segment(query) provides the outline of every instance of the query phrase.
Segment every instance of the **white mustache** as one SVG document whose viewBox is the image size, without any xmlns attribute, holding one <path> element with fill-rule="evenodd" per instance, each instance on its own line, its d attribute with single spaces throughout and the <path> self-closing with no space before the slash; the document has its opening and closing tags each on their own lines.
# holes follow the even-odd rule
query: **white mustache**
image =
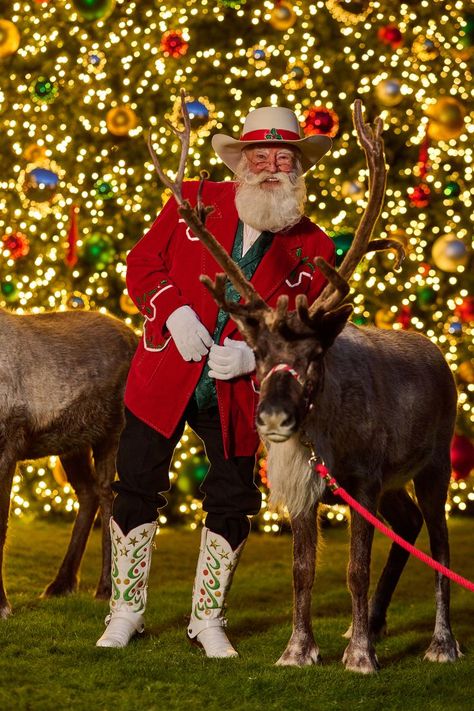
<svg viewBox="0 0 474 711">
<path fill-rule="evenodd" d="M 277 181 L 283 185 L 289 186 L 295 184 L 297 177 L 294 172 L 289 173 L 285 172 L 272 173 L 268 171 L 264 171 L 258 174 L 254 174 L 247 170 L 241 177 L 241 181 L 248 185 L 258 185 L 269 179 L 273 181 Z"/>
</svg>

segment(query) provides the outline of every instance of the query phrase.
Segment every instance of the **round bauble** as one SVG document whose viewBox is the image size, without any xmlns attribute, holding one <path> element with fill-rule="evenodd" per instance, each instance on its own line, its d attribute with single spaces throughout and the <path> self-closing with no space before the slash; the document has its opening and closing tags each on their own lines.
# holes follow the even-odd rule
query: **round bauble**
<svg viewBox="0 0 474 711">
<path fill-rule="evenodd" d="M 402 101 L 403 97 L 401 89 L 402 87 L 401 81 L 395 78 L 390 78 L 378 83 L 375 89 L 375 93 L 378 100 L 383 106 L 391 107 L 397 105 Z"/>
<path fill-rule="evenodd" d="M 474 467 L 474 444 L 466 435 L 455 434 L 451 443 L 451 457 L 452 475 L 455 480 L 459 480 L 466 479 Z"/>
<path fill-rule="evenodd" d="M 394 49 L 400 47 L 403 43 L 403 35 L 398 26 L 391 24 L 379 28 L 377 35 L 379 40 L 385 44 L 390 46 Z"/>
<path fill-rule="evenodd" d="M 209 120 L 209 110 L 207 106 L 201 101 L 197 100 L 186 102 L 186 106 L 188 110 L 191 126 L 196 129 L 206 124 Z"/>
<path fill-rule="evenodd" d="M 18 293 L 16 285 L 11 281 L 2 281 L 0 284 L 0 293 L 4 300 L 8 302 L 13 302 L 18 298 Z"/>
<path fill-rule="evenodd" d="M 45 104 L 53 103 L 58 93 L 58 88 L 54 80 L 46 77 L 40 76 L 31 83 L 29 87 L 29 91 L 32 98 L 36 103 Z"/>
<path fill-rule="evenodd" d="M 459 196 L 461 192 L 461 187 L 459 183 L 455 181 L 450 181 L 443 187 L 443 193 L 446 197 L 451 198 L 455 198 Z"/>
<path fill-rule="evenodd" d="M 102 200 L 106 200 L 110 199 L 114 197 L 114 184 L 107 180 L 99 179 L 94 185 L 96 196 Z"/>
<path fill-rule="evenodd" d="M 81 251 L 82 260 L 98 269 L 103 269 L 113 261 L 115 256 L 115 249 L 112 239 L 107 235 L 100 233 L 94 233 L 84 239 Z"/>
<path fill-rule="evenodd" d="M 190 44 L 185 40 L 182 30 L 176 29 L 178 30 L 171 30 L 164 32 L 161 38 L 160 47 L 161 50 L 166 57 L 178 58 L 184 56 L 187 52 Z"/>
<path fill-rule="evenodd" d="M 431 61 L 437 57 L 439 53 L 438 45 L 431 39 L 424 36 L 420 36 L 412 43 L 412 50 L 415 55 L 420 61 L 425 62 Z"/>
<path fill-rule="evenodd" d="M 297 17 L 292 4 L 286 0 L 279 0 L 275 5 L 271 12 L 269 21 L 272 27 L 278 30 L 286 30 L 290 28 L 295 24 Z"/>
<path fill-rule="evenodd" d="M 410 188 L 407 191 L 407 195 L 409 199 L 410 204 L 412 207 L 423 208 L 430 204 L 431 196 L 431 192 L 429 187 L 425 184 L 421 184 Z"/>
<path fill-rule="evenodd" d="M 462 299 L 461 303 L 456 304 L 454 311 L 455 314 L 462 322 L 469 323 L 474 321 L 474 296 L 468 296 Z"/>
<path fill-rule="evenodd" d="M 430 286 L 423 286 L 418 288 L 416 293 L 417 297 L 417 303 L 421 308 L 429 306 L 435 303 L 437 298 L 437 292 Z"/>
<path fill-rule="evenodd" d="M 335 245 L 336 251 L 336 265 L 339 266 L 342 262 L 353 241 L 354 237 L 354 232 L 347 230 L 341 230 L 330 235 Z"/>
<path fill-rule="evenodd" d="M 15 261 L 25 256 L 29 253 L 29 241 L 26 235 L 16 230 L 15 232 L 4 234 L 2 238 L 3 252 L 3 256 L 6 257 L 5 250 L 10 254 L 7 256 Z"/>
<path fill-rule="evenodd" d="M 122 105 L 111 109 L 107 112 L 106 121 L 107 129 L 114 135 L 119 137 L 128 135 L 130 131 L 134 129 L 138 124 L 138 118 L 134 111 L 126 105 Z"/>
<path fill-rule="evenodd" d="M 294 91 L 302 88 L 306 86 L 307 80 L 310 74 L 310 69 L 302 62 L 296 61 L 289 64 L 287 68 L 287 73 L 283 76 L 283 81 L 285 88 Z"/>
<path fill-rule="evenodd" d="M 6 57 L 15 53 L 18 49 L 20 45 L 20 34 L 15 24 L 7 19 L 0 19 L 0 58 Z"/>
<path fill-rule="evenodd" d="M 434 243 L 432 249 L 432 259 L 437 268 L 447 272 L 456 272 L 458 268 L 466 265 L 468 261 L 469 255 L 466 245 L 462 240 L 457 238 L 454 234 L 447 234 L 438 238 Z"/>
<path fill-rule="evenodd" d="M 25 178 L 22 187 L 23 192 L 26 198 L 36 203 L 43 203 L 51 201 L 55 194 L 59 183 L 59 177 L 58 173 L 48 169 L 40 167 L 36 167 L 25 173 Z"/>
<path fill-rule="evenodd" d="M 396 316 L 390 309 L 381 308 L 375 313 L 374 320 L 376 327 L 384 329 L 391 330 Z"/>
<path fill-rule="evenodd" d="M 453 97 L 443 97 L 434 104 L 429 105 L 425 110 L 425 114 L 430 118 L 427 129 L 428 136 L 432 139 L 438 141 L 442 140 L 446 141 L 457 138 L 464 132 L 466 111 L 462 103 Z"/>
<path fill-rule="evenodd" d="M 88 296 L 78 291 L 75 291 L 69 294 L 68 294 L 64 302 L 68 309 L 75 310 L 89 310 L 90 306 L 90 301 Z"/>
<path fill-rule="evenodd" d="M 321 105 L 314 105 L 303 112 L 304 119 L 302 123 L 303 133 L 307 136 L 319 134 L 333 137 L 337 134 L 339 127 L 339 117 L 333 110 Z"/>
<path fill-rule="evenodd" d="M 456 371 L 460 379 L 469 384 L 474 384 L 474 359 L 470 359 L 461 363 Z"/>
<path fill-rule="evenodd" d="M 119 300 L 121 310 L 125 313 L 129 315 L 133 315 L 139 313 L 139 309 L 138 309 L 133 301 L 128 294 L 122 293 Z"/>
<path fill-rule="evenodd" d="M 355 202 L 364 198 L 365 194 L 365 185 L 359 181 L 355 180 L 354 181 L 348 180 L 342 183 L 341 189 L 341 193 L 344 198 L 349 198 Z"/>
<path fill-rule="evenodd" d="M 89 73 L 94 75 L 99 74 L 104 67 L 106 63 L 106 57 L 104 53 L 98 50 L 91 50 L 86 52 L 82 59 L 83 64 Z"/>
<path fill-rule="evenodd" d="M 107 18 L 114 10 L 116 0 L 72 0 L 73 5 L 84 19 L 93 21 Z"/>
<path fill-rule="evenodd" d="M 37 144 L 30 144 L 23 150 L 23 157 L 30 163 L 42 163 L 46 158 L 46 148 Z"/>
</svg>

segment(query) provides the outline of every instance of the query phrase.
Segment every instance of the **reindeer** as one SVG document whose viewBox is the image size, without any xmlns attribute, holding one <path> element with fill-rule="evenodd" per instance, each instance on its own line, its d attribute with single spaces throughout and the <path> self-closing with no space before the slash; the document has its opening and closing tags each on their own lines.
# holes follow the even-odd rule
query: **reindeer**
<svg viewBox="0 0 474 711">
<path fill-rule="evenodd" d="M 149 150 L 161 181 L 174 192 L 181 214 L 194 234 L 199 237 L 225 271 L 213 281 L 206 275 L 200 277 L 220 307 L 230 313 L 256 357 L 257 376 L 261 384 L 256 426 L 268 449 L 268 473 L 272 502 L 286 505 L 290 516 L 294 542 L 293 549 L 294 607 L 292 636 L 277 664 L 300 666 L 320 663 L 319 649 L 314 639 L 311 622 L 311 592 L 314 579 L 318 505 L 326 497 L 326 484 L 315 475 L 308 463 L 311 451 L 326 464 L 334 478 L 373 514 L 380 513 L 396 532 L 413 544 L 425 519 L 433 558 L 448 567 L 449 548 L 445 506 L 450 475 L 450 445 L 456 414 L 457 395 L 453 377 L 439 349 L 427 338 L 417 333 L 358 327 L 348 321 L 353 308 L 346 300 L 350 290 L 348 281 L 365 253 L 394 247 L 398 252 L 397 268 L 404 256 L 401 246 L 390 240 L 370 240 L 384 200 L 386 175 L 381 118 L 375 119 L 373 127 L 363 122 L 361 100 L 354 101 L 354 124 L 369 167 L 369 198 L 353 242 L 338 271 L 318 257 L 314 260 L 329 282 L 315 302 L 309 306 L 304 295 L 297 296 L 295 311 L 288 312 L 287 297 L 281 295 L 274 310 L 269 307 L 203 224 L 212 207 L 198 203 L 194 209 L 182 197 L 181 189 L 189 140 L 189 121 L 182 91 L 183 131 L 171 127 L 182 143 L 180 165 L 175 182 L 164 175 L 149 138 Z M 409 554 L 393 543 L 386 564 L 369 603 L 368 598 L 373 527 L 358 513 L 352 510 L 348 585 L 352 598 L 352 624 L 346 636 L 351 638 L 342 658 L 347 670 L 371 674 L 379 667 L 373 643 L 385 632 L 387 609 Z M 462 656 L 451 629 L 449 607 L 449 579 L 436 572 L 435 581 L 436 613 L 435 630 L 424 659 L 440 662 L 453 661 Z M 245 300 L 237 303 L 226 300 L 225 287 L 227 277 Z M 417 503 L 404 488 L 413 480 Z"/>
<path fill-rule="evenodd" d="M 110 594 L 110 542 L 108 526 L 112 505 L 111 484 L 115 475 L 115 456 L 120 432 L 123 426 L 123 392 L 130 361 L 137 345 L 137 337 L 131 329 L 116 318 L 96 312 L 73 311 L 20 315 L 0 309 L 0 332 L 4 346 L 0 363 L 0 617 L 5 618 L 12 612 L 4 587 L 1 572 L 6 535 L 12 482 L 17 462 L 55 454 L 59 456 L 69 481 L 75 490 L 80 505 L 66 554 L 55 578 L 44 591 L 45 596 L 59 595 L 71 592 L 77 587 L 77 575 L 92 524 L 100 504 L 102 515 L 102 569 L 96 592 L 97 598 L 108 598 Z"/>
</svg>

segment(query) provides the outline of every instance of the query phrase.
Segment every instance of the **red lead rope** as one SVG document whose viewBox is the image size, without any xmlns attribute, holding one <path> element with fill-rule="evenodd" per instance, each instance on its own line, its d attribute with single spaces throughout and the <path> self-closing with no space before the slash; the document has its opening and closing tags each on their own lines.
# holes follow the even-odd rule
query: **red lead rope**
<svg viewBox="0 0 474 711">
<path fill-rule="evenodd" d="M 474 583 L 447 568 L 405 540 L 395 533 L 380 521 L 343 489 L 330 474 L 327 468 L 324 464 L 314 462 L 318 459 L 313 456 L 310 459 L 310 463 L 315 472 L 319 474 L 330 488 L 332 492 L 341 497 L 349 506 L 355 510 L 376 528 L 400 546 L 419 559 L 440 573 L 474 593 Z"/>
</svg>

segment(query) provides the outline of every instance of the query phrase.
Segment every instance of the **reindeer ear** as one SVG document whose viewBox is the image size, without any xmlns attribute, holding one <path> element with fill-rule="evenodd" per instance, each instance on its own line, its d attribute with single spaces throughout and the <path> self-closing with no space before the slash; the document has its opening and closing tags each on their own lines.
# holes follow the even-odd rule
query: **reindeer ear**
<svg viewBox="0 0 474 711">
<path fill-rule="evenodd" d="M 336 309 L 323 314 L 318 323 L 317 334 L 324 351 L 328 349 L 343 329 L 353 310 L 353 306 L 350 304 L 344 304 Z"/>
</svg>

